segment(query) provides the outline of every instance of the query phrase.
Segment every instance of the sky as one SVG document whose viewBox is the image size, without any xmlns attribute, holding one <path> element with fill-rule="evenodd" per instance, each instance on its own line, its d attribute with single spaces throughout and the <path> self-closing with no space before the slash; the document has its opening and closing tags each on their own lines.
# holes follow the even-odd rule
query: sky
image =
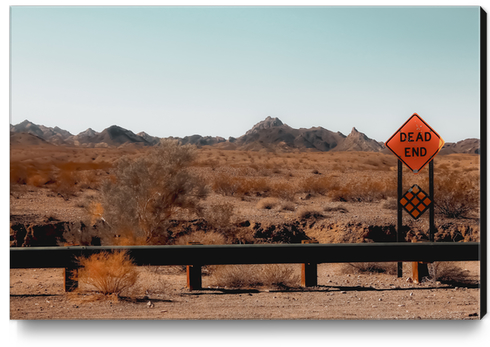
<svg viewBox="0 0 490 347">
<path fill-rule="evenodd" d="M 193 135 L 237 137 L 268 116 L 277 117 L 295 129 L 318 126 L 348 135 L 353 127 L 378 141 L 386 141 L 413 113 L 417 113 L 448 143 L 470 138 L 480 138 L 480 7 L 333 7 L 329 6 L 231 7 L 128 6 L 114 7 L 12 6 L 10 10 L 10 124 L 17 124 L 25 120 L 51 127 L 57 126 L 76 134 L 89 128 L 99 131 L 116 124 L 136 133 L 142 131 L 160 137 Z"/>
</svg>

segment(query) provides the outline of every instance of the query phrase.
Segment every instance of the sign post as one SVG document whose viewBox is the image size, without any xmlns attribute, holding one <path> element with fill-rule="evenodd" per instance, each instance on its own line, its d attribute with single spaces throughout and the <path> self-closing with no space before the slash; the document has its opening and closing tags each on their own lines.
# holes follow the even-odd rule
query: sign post
<svg viewBox="0 0 490 347">
<path fill-rule="evenodd" d="M 433 159 L 438 152 L 443 148 L 444 141 L 418 114 L 414 113 L 388 140 L 384 145 L 389 149 L 398 157 L 398 161 L 397 214 L 397 233 L 396 238 L 397 242 L 401 242 L 402 220 L 402 210 L 405 209 L 412 217 L 417 219 L 429 208 L 429 240 L 433 243 L 435 230 L 434 217 L 434 172 Z M 411 188 L 404 195 L 402 189 L 402 163 L 406 165 L 414 174 L 418 174 L 429 163 L 429 194 L 426 193 L 416 185 Z M 402 278 L 403 267 L 402 263 L 398 261 L 397 272 L 397 276 Z"/>
</svg>

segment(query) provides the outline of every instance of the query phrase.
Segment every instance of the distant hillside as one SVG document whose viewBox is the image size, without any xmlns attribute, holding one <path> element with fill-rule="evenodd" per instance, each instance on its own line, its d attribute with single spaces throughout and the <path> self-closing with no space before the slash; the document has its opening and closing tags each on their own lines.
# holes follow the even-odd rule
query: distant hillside
<svg viewBox="0 0 490 347">
<path fill-rule="evenodd" d="M 284 123 L 278 118 L 267 117 L 266 119 L 254 125 L 240 137 L 236 138 L 231 137 L 227 140 L 221 137 L 195 135 L 179 138 L 170 137 L 178 140 L 183 144 L 192 144 L 199 147 L 206 146 L 213 146 L 221 149 L 283 151 L 362 151 L 391 153 L 382 143 L 370 138 L 355 128 L 346 136 L 339 132 L 334 132 L 321 127 L 295 129 Z M 10 126 L 11 138 L 11 144 L 17 144 L 25 142 L 26 144 L 47 143 L 57 145 L 88 147 L 152 146 L 157 145 L 160 141 L 160 137 L 152 136 L 143 131 L 136 134 L 131 131 L 115 125 L 108 127 L 100 133 L 89 128 L 76 136 L 58 127 L 51 128 L 25 120 L 21 123 Z M 459 142 L 446 144 L 439 154 L 464 153 L 480 153 L 480 139 L 467 139 Z M 13 136 L 17 134 L 28 134 L 32 137 L 26 136 Z"/>
<path fill-rule="evenodd" d="M 17 133 L 15 132 L 11 132 L 10 135 L 10 144 L 13 146 L 17 145 L 24 146 L 54 146 L 54 145 L 35 135 L 31 133 L 25 132 L 21 132 Z"/>
<path fill-rule="evenodd" d="M 471 138 L 460 141 L 456 143 L 446 143 L 441 150 L 440 153 L 441 154 L 463 153 L 480 154 L 480 140 L 478 139 Z"/>
<path fill-rule="evenodd" d="M 351 132 L 338 146 L 333 149 L 333 151 L 372 151 L 377 152 L 382 151 L 385 147 L 383 144 L 371 139 L 364 134 L 360 132 L 354 127 Z"/>
</svg>

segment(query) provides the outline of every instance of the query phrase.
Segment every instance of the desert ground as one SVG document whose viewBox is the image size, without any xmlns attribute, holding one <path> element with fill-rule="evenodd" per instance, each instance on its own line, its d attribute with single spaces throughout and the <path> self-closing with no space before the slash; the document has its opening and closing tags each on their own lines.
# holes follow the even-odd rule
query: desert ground
<svg viewBox="0 0 490 347">
<path fill-rule="evenodd" d="M 480 262 L 436 263 L 437 274 L 420 284 L 411 280 L 411 263 L 405 263 L 403 277 L 397 279 L 393 264 L 320 264 L 318 268 L 318 286 L 303 288 L 299 285 L 300 265 L 249 266 L 249 268 L 209 266 L 204 269 L 203 289 L 191 291 L 186 288 L 186 273 L 182 267 L 138 267 L 138 281 L 131 289 L 119 295 L 102 295 L 81 280 L 79 290 L 69 293 L 63 292 L 63 269 L 10 269 L 10 318 L 16 320 L 60 319 L 394 319 L 480 319 Z M 396 221 L 396 158 L 391 154 L 365 152 L 283 152 L 274 150 L 252 151 L 224 150 L 206 146 L 197 150 L 197 158 L 188 169 L 205 182 L 209 194 L 201 202 L 200 214 L 176 211 L 166 244 L 205 243 L 257 243 L 300 242 L 303 238 L 325 243 L 394 241 Z M 78 244 L 76 239 L 67 236 L 83 223 L 88 226 L 104 213 L 95 212 L 102 182 L 111 179 L 117 160 L 123 156 L 134 158 L 144 155 L 152 149 L 127 146 L 122 148 L 83 148 L 24 144 L 11 145 L 10 228 L 10 247 Z M 436 210 L 436 242 L 480 241 L 479 210 L 479 155 L 452 154 L 435 157 L 436 197 L 445 198 L 456 213 Z M 405 242 L 427 240 L 428 212 L 416 221 L 404 213 Z M 237 287 L 227 274 L 246 276 L 251 273 L 283 273 L 282 281 L 246 283 Z M 428 167 L 417 176 L 404 169 L 404 192 L 415 183 L 428 193 Z M 42 235 L 48 226 L 56 231 L 54 238 Z M 120 237 L 117 242 L 127 244 L 140 239 Z M 451 205 L 463 200 L 469 209 Z M 280 233 L 267 233 L 272 224 Z"/>
</svg>

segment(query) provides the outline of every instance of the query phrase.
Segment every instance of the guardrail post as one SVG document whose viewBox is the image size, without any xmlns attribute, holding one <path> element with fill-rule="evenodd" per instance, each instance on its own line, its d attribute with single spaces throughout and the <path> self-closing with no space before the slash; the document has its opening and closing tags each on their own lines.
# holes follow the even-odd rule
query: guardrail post
<svg viewBox="0 0 490 347">
<path fill-rule="evenodd" d="M 317 263 L 303 263 L 302 265 L 301 278 L 301 286 L 306 287 L 318 286 L 317 285 Z M 314 243 L 318 244 L 318 241 L 310 240 L 302 240 L 302 244 L 309 244 Z"/>
<path fill-rule="evenodd" d="M 412 262 L 412 279 L 414 283 L 419 283 L 422 281 L 423 277 L 428 277 L 429 275 L 428 266 L 426 262 Z"/>
<path fill-rule="evenodd" d="M 428 277 L 429 275 L 428 264 L 429 263 L 425 262 L 415 261 L 417 262 L 412 262 L 412 279 L 414 283 L 421 283 L 423 277 Z M 418 241 L 414 240 L 411 241 L 414 242 L 427 242 L 429 241 L 422 240 Z"/>
<path fill-rule="evenodd" d="M 76 267 L 70 267 L 68 268 L 64 268 L 64 291 L 67 292 L 71 292 L 78 288 L 78 268 Z"/>
<path fill-rule="evenodd" d="M 187 288 L 192 291 L 193 290 L 197 290 L 202 289 L 202 284 L 201 265 L 199 264 L 195 264 L 191 265 L 187 265 Z M 202 245 L 201 243 L 197 242 L 189 242 L 186 244 L 191 245 Z"/>
</svg>

